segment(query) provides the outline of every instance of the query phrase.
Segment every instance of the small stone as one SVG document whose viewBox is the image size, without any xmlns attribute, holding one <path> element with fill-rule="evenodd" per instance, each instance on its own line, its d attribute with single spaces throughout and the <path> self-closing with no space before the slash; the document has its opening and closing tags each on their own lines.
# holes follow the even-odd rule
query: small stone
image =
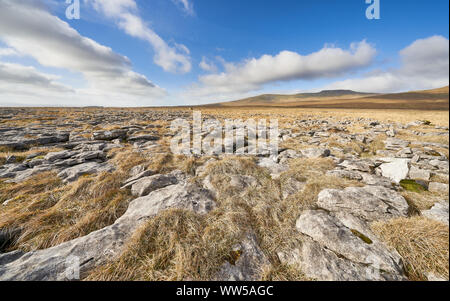
<svg viewBox="0 0 450 301">
<path fill-rule="evenodd" d="M 431 177 L 431 175 L 430 171 L 424 170 L 412 165 L 409 171 L 409 178 L 412 179 L 416 179 L 420 180 L 429 181 Z"/>
<path fill-rule="evenodd" d="M 301 150 L 302 155 L 303 155 L 308 158 L 321 158 L 330 156 L 331 153 L 329 149 L 321 148 L 307 148 L 309 149 L 305 149 Z"/>
<path fill-rule="evenodd" d="M 448 202 L 439 202 L 441 203 L 437 203 L 430 209 L 422 212 L 422 215 L 426 217 L 443 223 L 447 225 L 449 225 L 449 206 Z"/>
<path fill-rule="evenodd" d="M 388 178 L 398 184 L 402 180 L 407 178 L 409 171 L 409 163 L 408 165 L 409 160 L 407 159 L 390 159 L 390 162 L 388 163 L 381 164 L 379 167 L 383 176 Z"/>
<path fill-rule="evenodd" d="M 260 280 L 260 275 L 264 265 L 269 265 L 270 263 L 267 257 L 262 251 L 257 243 L 255 235 L 250 233 L 239 243 L 233 246 L 228 257 L 226 262 L 223 264 L 214 280 L 221 281 L 253 281 Z"/>
<path fill-rule="evenodd" d="M 430 192 L 444 192 L 448 193 L 449 191 L 449 184 L 439 183 L 435 182 L 431 182 L 428 188 Z"/>
<path fill-rule="evenodd" d="M 17 162 L 17 157 L 13 155 L 9 155 L 11 156 L 7 156 L 5 162 L 5 164 L 12 164 Z"/>
</svg>

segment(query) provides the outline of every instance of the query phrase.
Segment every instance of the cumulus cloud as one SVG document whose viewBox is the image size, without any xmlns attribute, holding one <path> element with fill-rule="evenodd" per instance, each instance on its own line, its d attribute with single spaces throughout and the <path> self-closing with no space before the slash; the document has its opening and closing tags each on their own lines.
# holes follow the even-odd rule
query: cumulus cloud
<svg viewBox="0 0 450 301">
<path fill-rule="evenodd" d="M 82 36 L 68 24 L 50 13 L 38 2 L 31 0 L 0 0 L 0 39 L 10 47 L 12 47 L 24 55 L 31 56 L 43 66 L 65 69 L 82 74 L 89 84 L 89 89 L 103 91 L 141 95 L 146 95 L 151 98 L 164 96 L 165 91 L 154 84 L 145 77 L 132 71 L 129 59 L 112 51 L 111 48 L 101 45 L 89 38 Z M 30 79 L 37 80 L 37 73 L 31 69 L 22 69 L 23 72 L 30 72 Z M 55 82 L 47 77 L 47 88 L 55 87 Z M 45 83 L 45 77 L 40 76 L 41 83 Z"/>
<path fill-rule="evenodd" d="M 194 6 L 192 2 L 189 0 L 172 0 L 175 4 L 181 8 L 186 14 L 191 15 L 191 16 L 195 14 L 194 10 Z"/>
<path fill-rule="evenodd" d="M 351 79 L 336 82 L 326 86 L 325 89 L 349 89 L 368 92 L 396 92 L 410 90 L 430 89 L 445 86 L 449 84 L 449 40 L 441 36 L 434 36 L 417 40 L 399 52 L 401 60 L 401 67 L 388 70 L 378 70 L 370 73 L 361 78 Z"/>
<path fill-rule="evenodd" d="M 120 28 L 129 35 L 146 41 L 152 46 L 155 52 L 154 63 L 160 66 L 166 71 L 177 73 L 188 73 L 191 69 L 191 64 L 189 55 L 189 51 L 185 45 L 178 44 L 171 48 L 162 38 L 146 25 L 142 19 L 138 15 L 138 8 L 135 0 L 85 0 L 86 3 L 91 3 L 95 10 L 102 13 L 107 17 L 115 20 Z"/>
<path fill-rule="evenodd" d="M 316 52 L 306 55 L 302 55 L 298 53 L 290 51 L 283 51 L 274 56 L 268 55 L 264 55 L 259 58 L 248 59 L 241 63 L 231 63 L 223 62 L 225 70 L 224 72 L 205 75 L 199 77 L 200 85 L 195 86 L 190 92 L 196 95 L 205 95 L 217 93 L 226 94 L 226 93 L 247 92 L 261 89 L 263 85 L 274 82 L 287 81 L 301 79 L 310 80 L 320 78 L 326 78 L 335 77 L 360 68 L 365 67 L 371 64 L 376 53 L 375 49 L 365 41 L 357 43 L 352 43 L 349 50 L 327 46 Z"/>
</svg>

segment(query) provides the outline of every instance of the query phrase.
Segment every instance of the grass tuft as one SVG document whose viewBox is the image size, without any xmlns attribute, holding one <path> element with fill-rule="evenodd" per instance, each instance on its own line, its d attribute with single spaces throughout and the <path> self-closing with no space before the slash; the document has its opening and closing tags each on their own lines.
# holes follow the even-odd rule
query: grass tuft
<svg viewBox="0 0 450 301">
<path fill-rule="evenodd" d="M 372 224 L 372 228 L 377 235 L 391 247 L 395 248 L 405 261 L 406 271 L 407 275 L 410 280 L 420 281 L 427 280 L 426 274 L 431 272 L 438 276 L 442 276 L 449 280 L 449 228 L 445 224 L 422 217 L 412 217 L 410 218 L 400 218 L 387 221 L 380 221 Z"/>
</svg>

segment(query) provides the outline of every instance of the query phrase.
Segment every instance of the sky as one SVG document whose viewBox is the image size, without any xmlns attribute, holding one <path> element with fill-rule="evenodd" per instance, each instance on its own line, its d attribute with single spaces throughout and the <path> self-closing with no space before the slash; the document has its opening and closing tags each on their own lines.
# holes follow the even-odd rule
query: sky
<svg viewBox="0 0 450 301">
<path fill-rule="evenodd" d="M 363 0 L 158 0 L 79 0 L 79 18 L 74 18 L 76 0 L 0 0 L 0 106 L 118 106 L 122 107 L 192 105 L 233 100 L 266 93 L 290 94 L 335 89 L 350 89 L 354 91 L 383 93 L 438 88 L 449 84 L 449 0 L 424 1 L 414 0 L 379 0 L 379 19 L 368 19 L 365 12 L 371 4 Z"/>
</svg>

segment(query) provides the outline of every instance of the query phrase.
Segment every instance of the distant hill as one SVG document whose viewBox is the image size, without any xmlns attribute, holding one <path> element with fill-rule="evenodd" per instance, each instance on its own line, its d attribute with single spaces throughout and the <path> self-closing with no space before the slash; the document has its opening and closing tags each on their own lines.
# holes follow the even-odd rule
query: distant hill
<svg viewBox="0 0 450 301">
<path fill-rule="evenodd" d="M 332 97 L 351 96 L 363 96 L 372 95 L 375 93 L 354 92 L 356 91 L 348 90 L 323 90 L 323 91 L 315 93 L 305 93 L 295 94 L 296 96 L 301 98 L 318 97 Z"/>
<path fill-rule="evenodd" d="M 350 90 L 326 90 L 315 93 L 303 93 L 291 95 L 271 94 L 267 94 L 234 101 L 207 105 L 209 106 L 232 107 L 285 107 L 308 108 L 338 108 L 371 109 L 405 109 L 428 110 L 449 110 L 449 86 L 438 89 L 384 94 L 358 92 Z"/>
</svg>

